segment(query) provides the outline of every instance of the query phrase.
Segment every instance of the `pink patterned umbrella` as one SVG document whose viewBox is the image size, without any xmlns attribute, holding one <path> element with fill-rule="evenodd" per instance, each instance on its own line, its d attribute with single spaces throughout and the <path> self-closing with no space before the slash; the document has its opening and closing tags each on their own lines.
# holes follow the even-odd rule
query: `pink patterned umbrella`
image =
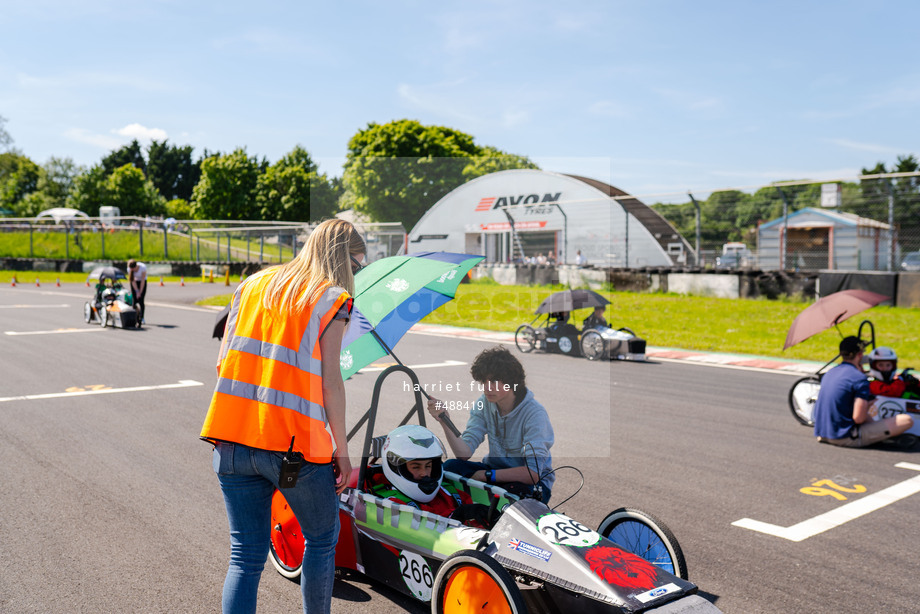
<svg viewBox="0 0 920 614">
<path fill-rule="evenodd" d="M 801 312 L 793 322 L 788 332 L 783 349 L 787 349 L 859 313 L 877 305 L 891 297 L 865 290 L 851 289 L 837 292 L 821 298 Z"/>
</svg>

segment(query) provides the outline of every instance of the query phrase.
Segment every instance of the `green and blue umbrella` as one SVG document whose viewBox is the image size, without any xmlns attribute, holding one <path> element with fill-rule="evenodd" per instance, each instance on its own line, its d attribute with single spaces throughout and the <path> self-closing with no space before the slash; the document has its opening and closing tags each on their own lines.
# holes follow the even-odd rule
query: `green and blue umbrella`
<svg viewBox="0 0 920 614">
<path fill-rule="evenodd" d="M 362 368 L 389 354 L 398 360 L 391 350 L 411 327 L 433 311 L 454 298 L 460 282 L 483 257 L 449 252 L 423 252 L 407 256 L 395 256 L 375 261 L 360 271 L 355 278 L 355 295 L 351 321 L 343 338 L 340 362 L 344 380 Z"/>
</svg>

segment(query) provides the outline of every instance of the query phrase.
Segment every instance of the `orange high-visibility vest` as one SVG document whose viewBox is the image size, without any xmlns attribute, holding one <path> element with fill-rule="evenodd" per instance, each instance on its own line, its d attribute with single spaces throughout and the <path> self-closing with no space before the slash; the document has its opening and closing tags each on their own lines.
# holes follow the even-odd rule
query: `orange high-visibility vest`
<svg viewBox="0 0 920 614">
<path fill-rule="evenodd" d="M 261 303 L 264 289 L 275 273 L 273 268 L 246 279 L 235 292 L 219 357 L 218 380 L 200 436 L 209 441 L 226 441 L 271 451 L 287 451 L 294 436 L 294 449 L 302 453 L 310 463 L 331 463 L 333 448 L 332 438 L 326 429 L 327 423 L 323 400 L 320 336 L 349 297 L 344 288 L 328 286 L 316 301 L 307 305 L 299 315 L 265 310 Z"/>
</svg>

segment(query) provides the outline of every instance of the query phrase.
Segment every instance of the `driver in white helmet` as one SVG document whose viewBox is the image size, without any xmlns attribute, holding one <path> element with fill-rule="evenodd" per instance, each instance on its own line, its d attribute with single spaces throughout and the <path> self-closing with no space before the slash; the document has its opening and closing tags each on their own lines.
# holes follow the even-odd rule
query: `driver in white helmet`
<svg viewBox="0 0 920 614">
<path fill-rule="evenodd" d="M 443 475 L 442 458 L 446 453 L 444 446 L 436 435 L 426 428 L 418 425 L 403 425 L 391 431 L 383 447 L 381 464 L 385 480 L 370 488 L 375 495 L 440 515 L 454 518 L 472 526 L 484 527 L 488 506 L 474 503 L 469 495 L 442 484 Z"/>
<path fill-rule="evenodd" d="M 869 383 L 872 394 L 879 396 L 895 397 L 899 398 L 905 396 L 909 389 L 916 388 L 916 378 L 903 372 L 899 377 L 897 373 L 897 355 L 893 349 L 886 347 L 880 346 L 873 349 L 868 355 L 869 367 L 869 373 L 872 378 Z"/>
</svg>

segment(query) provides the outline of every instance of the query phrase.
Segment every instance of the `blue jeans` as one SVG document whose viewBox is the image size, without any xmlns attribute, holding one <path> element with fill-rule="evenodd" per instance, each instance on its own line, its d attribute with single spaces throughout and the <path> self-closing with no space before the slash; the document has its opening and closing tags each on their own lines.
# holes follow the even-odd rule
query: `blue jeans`
<svg viewBox="0 0 920 614">
<path fill-rule="evenodd" d="M 494 468 L 484 463 L 480 462 L 452 458 L 445 461 L 443 465 L 443 470 L 469 478 L 475 473 L 480 470 L 489 470 Z M 534 485 L 520 482 L 506 482 L 497 484 L 498 486 L 519 497 L 530 497 L 534 496 Z M 552 490 L 542 485 L 542 493 L 539 500 L 548 505 Z"/>
<path fill-rule="evenodd" d="M 229 523 L 231 543 L 231 556 L 222 596 L 222 607 L 225 614 L 256 613 L 258 585 L 270 548 L 271 526 L 271 502 L 278 480 L 283 453 L 260 450 L 237 444 L 221 442 L 215 447 L 213 465 L 223 492 Z M 335 549 L 339 532 L 338 499 L 335 491 L 332 464 L 314 464 L 305 462 L 295 486 L 281 491 L 299 521 L 306 543 L 301 579 L 304 614 L 330 613 L 335 568 Z"/>
</svg>

